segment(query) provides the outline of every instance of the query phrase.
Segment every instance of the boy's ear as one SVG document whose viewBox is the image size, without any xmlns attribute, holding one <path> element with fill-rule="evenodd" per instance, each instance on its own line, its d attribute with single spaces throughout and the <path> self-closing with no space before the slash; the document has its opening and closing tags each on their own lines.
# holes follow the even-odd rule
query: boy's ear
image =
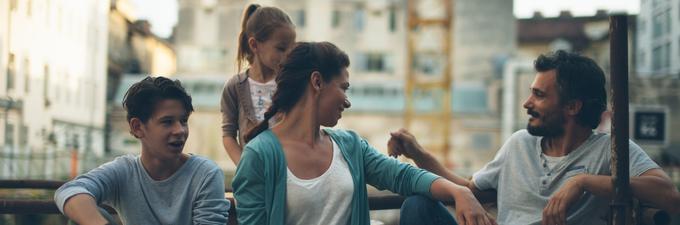
<svg viewBox="0 0 680 225">
<path fill-rule="evenodd" d="M 140 138 L 144 137 L 144 133 L 142 128 L 143 124 L 141 120 L 138 118 L 132 118 L 129 122 L 130 132 L 134 137 L 139 139 Z"/>
</svg>

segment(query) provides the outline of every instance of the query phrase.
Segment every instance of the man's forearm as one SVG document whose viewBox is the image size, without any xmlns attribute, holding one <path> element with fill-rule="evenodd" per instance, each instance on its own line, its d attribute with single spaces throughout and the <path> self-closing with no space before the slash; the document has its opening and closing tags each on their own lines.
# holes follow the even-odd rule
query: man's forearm
<svg viewBox="0 0 680 225">
<path fill-rule="evenodd" d="M 96 202 L 93 197 L 88 194 L 78 194 L 71 197 L 65 202 L 64 207 L 64 214 L 72 220 L 78 224 L 89 225 L 101 225 L 108 224 L 107 220 L 101 215 L 98 209 Z"/>
<path fill-rule="evenodd" d="M 673 213 L 676 213 L 680 211 L 680 195 L 674 186 L 668 180 L 658 176 L 639 176 L 630 178 L 630 186 L 633 195 L 640 200 L 651 203 L 660 208 Z M 613 198 L 614 194 L 612 180 L 612 176 L 590 175 L 584 175 L 579 178 L 584 189 L 585 190 L 597 196 L 609 198 Z"/>
</svg>

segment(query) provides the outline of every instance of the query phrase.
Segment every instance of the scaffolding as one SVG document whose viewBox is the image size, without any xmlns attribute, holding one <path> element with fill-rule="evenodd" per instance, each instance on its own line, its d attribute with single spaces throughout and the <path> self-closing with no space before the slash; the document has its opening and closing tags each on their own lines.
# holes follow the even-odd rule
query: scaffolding
<svg viewBox="0 0 680 225">
<path fill-rule="evenodd" d="M 404 126 L 413 132 L 415 136 L 419 137 L 424 147 L 434 152 L 449 167 L 453 166 L 449 159 L 450 141 L 450 130 L 452 118 L 451 100 L 452 96 L 452 65 L 453 40 L 452 36 L 453 24 L 453 0 L 408 0 L 407 8 L 408 26 L 406 30 L 407 40 L 406 67 Z M 440 67 L 424 71 L 422 65 L 428 63 L 437 64 Z M 433 43 L 426 40 L 431 33 L 438 37 L 429 36 Z M 431 56 L 432 61 L 427 61 L 427 56 Z M 433 28 L 440 32 L 431 32 Z M 432 104 L 421 104 L 428 102 Z"/>
</svg>

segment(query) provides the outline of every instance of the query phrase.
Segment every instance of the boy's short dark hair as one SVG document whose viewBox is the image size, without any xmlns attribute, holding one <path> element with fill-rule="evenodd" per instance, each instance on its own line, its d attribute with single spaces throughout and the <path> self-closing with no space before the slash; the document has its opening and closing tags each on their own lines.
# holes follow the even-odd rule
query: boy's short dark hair
<svg viewBox="0 0 680 225">
<path fill-rule="evenodd" d="M 138 118 L 144 123 L 146 123 L 152 115 L 158 102 L 162 100 L 169 99 L 177 100 L 181 102 L 188 114 L 194 111 L 191 98 L 182 86 L 179 80 L 172 80 L 161 76 L 155 77 L 147 76 L 147 77 L 131 86 L 126 93 L 122 103 L 127 112 L 127 120 L 129 123 L 132 118 Z"/>
<path fill-rule="evenodd" d="M 560 100 L 560 104 L 565 104 L 572 100 L 578 100 L 582 102 L 582 107 L 577 116 L 577 121 L 582 124 L 594 129 L 600 122 L 602 112 L 606 110 L 607 98 L 605 87 L 606 80 L 603 70 L 591 59 L 575 53 L 571 53 L 561 50 L 559 50 L 553 53 L 539 56 L 534 63 L 535 70 L 541 73 L 555 69 L 556 73 L 556 83 Z"/>
</svg>

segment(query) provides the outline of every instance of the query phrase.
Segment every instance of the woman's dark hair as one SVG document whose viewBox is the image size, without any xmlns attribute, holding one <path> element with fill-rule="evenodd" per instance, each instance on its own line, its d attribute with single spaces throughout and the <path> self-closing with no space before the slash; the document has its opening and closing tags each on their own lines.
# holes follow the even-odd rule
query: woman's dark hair
<svg viewBox="0 0 680 225">
<path fill-rule="evenodd" d="M 289 112 L 302 97 L 311 78 L 311 74 L 315 71 L 320 72 L 323 82 L 329 82 L 334 78 L 340 75 L 344 69 L 348 67 L 350 63 L 348 55 L 333 44 L 328 42 L 299 42 L 291 51 L 282 62 L 276 77 L 277 89 L 272 98 L 272 103 L 264 115 L 264 120 L 250 130 L 245 136 L 245 141 L 248 142 L 260 133 L 269 128 L 269 121 L 277 112 Z"/>
<path fill-rule="evenodd" d="M 560 102 L 561 106 L 573 100 L 577 100 L 582 102 L 582 107 L 576 118 L 580 124 L 588 126 L 593 129 L 597 127 L 600 122 L 601 114 L 606 110 L 607 98 L 605 88 L 605 75 L 601 68 L 591 59 L 574 53 L 571 53 L 561 50 L 555 52 L 547 55 L 540 55 L 534 63 L 535 69 L 539 72 L 546 72 L 554 69 L 556 72 L 556 80 Z"/>
<path fill-rule="evenodd" d="M 171 80 L 161 76 L 155 77 L 147 76 L 147 77 L 132 85 L 127 91 L 124 97 L 122 104 L 127 113 L 127 120 L 129 123 L 132 118 L 138 118 L 144 123 L 146 123 L 152 115 L 158 103 L 163 100 L 168 99 L 178 100 L 183 104 L 184 108 L 188 114 L 194 111 L 191 98 L 182 86 L 179 80 Z"/>
<path fill-rule="evenodd" d="M 292 22 L 288 15 L 280 9 L 273 7 L 263 7 L 257 4 L 251 4 L 244 10 L 241 29 L 238 39 L 237 62 L 238 72 L 240 72 L 244 60 L 251 64 L 253 63 L 253 53 L 249 47 L 247 38 L 252 37 L 261 42 L 268 40 L 277 28 L 288 26 L 292 28 L 294 27 Z"/>
</svg>

